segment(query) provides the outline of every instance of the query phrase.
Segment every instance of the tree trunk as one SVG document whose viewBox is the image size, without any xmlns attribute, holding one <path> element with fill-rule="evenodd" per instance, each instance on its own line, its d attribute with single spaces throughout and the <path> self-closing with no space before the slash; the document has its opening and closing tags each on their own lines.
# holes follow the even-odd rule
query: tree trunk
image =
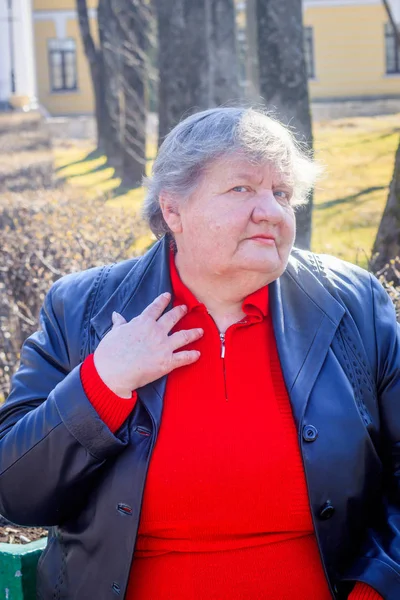
<svg viewBox="0 0 400 600">
<path fill-rule="evenodd" d="M 165 136 L 182 118 L 188 114 L 237 99 L 239 95 L 238 70 L 236 43 L 235 11 L 233 0 L 156 0 L 158 23 L 159 61 L 159 144 Z"/>
<path fill-rule="evenodd" d="M 125 0 L 125 6 L 121 13 L 120 25 L 121 35 L 124 41 L 122 46 L 123 58 L 123 76 L 124 110 L 122 160 L 122 183 L 127 187 L 135 187 L 141 184 L 142 179 L 145 174 L 146 158 L 146 125 L 147 111 L 146 84 L 148 37 L 151 14 L 145 0 L 138 0 L 133 4 L 132 0 Z"/>
<path fill-rule="evenodd" d="M 211 77 L 211 47 L 212 31 L 210 5 L 210 0 L 185 0 L 185 34 L 182 41 L 183 45 L 182 49 L 186 60 L 185 65 L 186 79 L 186 83 L 188 94 L 188 104 L 185 109 L 186 114 L 196 112 L 207 108 L 214 105 L 212 96 Z"/>
<path fill-rule="evenodd" d="M 105 147 L 108 163 L 116 169 L 116 174 L 121 176 L 122 168 L 122 148 L 123 140 L 121 134 L 121 105 L 122 83 L 121 38 L 119 33 L 116 15 L 117 4 L 118 0 L 100 0 L 101 4 L 101 11 L 99 6 L 98 20 L 100 43 L 103 60 L 103 76 L 105 81 L 104 94 L 104 101 L 106 108 L 107 118 L 108 122 L 107 127 L 107 138 L 105 143 Z"/>
<path fill-rule="evenodd" d="M 378 230 L 373 249 L 373 254 L 371 263 L 371 267 L 375 273 L 381 269 L 394 258 L 400 256 L 400 142 L 396 153 L 393 177 L 390 186 L 388 198 Z"/>
<path fill-rule="evenodd" d="M 215 106 L 217 106 L 241 99 L 240 98 L 239 77 L 239 68 L 237 52 L 236 33 L 236 15 L 235 4 L 233 0 L 211 0 L 210 5 L 211 18 L 210 71 L 211 98 Z"/>
<path fill-rule="evenodd" d="M 76 0 L 80 30 L 84 48 L 89 64 L 93 87 L 95 106 L 95 113 L 97 132 L 97 146 L 100 150 L 105 151 L 108 134 L 108 121 L 106 107 L 104 100 L 104 71 L 101 51 L 96 47 L 91 34 L 89 22 L 87 4 L 86 0 Z M 99 1 L 99 12 L 100 10 L 100 5 L 103 0 Z"/>
<path fill-rule="evenodd" d="M 298 139 L 305 143 L 311 150 L 313 141 L 310 109 L 309 104 L 308 83 L 304 53 L 303 36 L 302 0 L 257 0 L 258 44 L 260 83 L 260 92 L 268 108 L 275 110 L 278 118 L 283 122 L 296 130 Z M 309 249 L 311 238 L 312 197 L 309 202 L 297 212 L 297 227 L 296 246 Z"/>
<path fill-rule="evenodd" d="M 246 57 L 246 98 L 251 102 L 260 102 L 259 72 L 258 59 L 258 36 L 257 13 L 257 0 L 246 0 L 246 44 L 247 48 Z"/>
<path fill-rule="evenodd" d="M 99 0 L 98 11 L 98 23 L 100 46 L 96 48 L 90 32 L 86 0 L 77 0 L 77 5 L 81 32 L 86 54 L 90 65 L 95 95 L 95 110 L 98 133 L 98 144 L 106 154 L 108 162 L 113 166 L 125 185 L 134 186 L 139 184 L 145 171 L 145 133 L 147 112 L 145 95 L 146 67 L 146 55 L 149 25 L 151 14 L 147 0 Z"/>
<path fill-rule="evenodd" d="M 396 153 L 394 169 L 387 202 L 382 217 L 374 243 L 370 267 L 375 273 L 382 269 L 393 259 L 400 256 L 400 142 Z M 387 0 L 383 0 L 383 2 L 388 18 L 394 29 L 396 44 L 396 51 L 400 46 L 400 31 L 396 24 L 391 10 Z"/>
<path fill-rule="evenodd" d="M 158 50 L 159 84 L 158 92 L 159 98 L 158 104 L 159 118 L 158 135 L 160 144 L 173 126 L 178 123 L 182 116 L 188 108 L 189 100 L 186 82 L 186 63 L 188 59 L 185 55 L 185 46 L 184 42 L 185 34 L 185 0 L 156 0 L 156 5 L 158 25 Z"/>
</svg>

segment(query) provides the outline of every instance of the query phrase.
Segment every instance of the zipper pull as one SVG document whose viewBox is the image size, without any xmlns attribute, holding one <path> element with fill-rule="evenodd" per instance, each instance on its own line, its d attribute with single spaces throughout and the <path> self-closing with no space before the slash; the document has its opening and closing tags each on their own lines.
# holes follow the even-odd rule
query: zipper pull
<svg viewBox="0 0 400 600">
<path fill-rule="evenodd" d="M 221 358 L 225 359 L 225 334 L 221 333 L 220 332 L 221 350 Z"/>
</svg>

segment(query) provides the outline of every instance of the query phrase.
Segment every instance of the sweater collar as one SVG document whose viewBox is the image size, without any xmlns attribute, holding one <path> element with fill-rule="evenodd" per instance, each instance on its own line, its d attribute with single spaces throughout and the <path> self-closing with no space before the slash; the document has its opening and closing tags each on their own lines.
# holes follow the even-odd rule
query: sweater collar
<svg viewBox="0 0 400 600">
<path fill-rule="evenodd" d="M 188 313 L 197 308 L 201 310 L 207 310 L 204 304 L 201 303 L 184 283 L 181 279 L 175 263 L 175 252 L 170 248 L 169 259 L 170 275 L 173 293 L 173 305 L 185 304 L 188 308 Z M 245 314 L 258 320 L 261 320 L 268 315 L 269 296 L 268 291 L 268 286 L 264 286 L 246 297 L 242 304 L 242 309 Z"/>
</svg>

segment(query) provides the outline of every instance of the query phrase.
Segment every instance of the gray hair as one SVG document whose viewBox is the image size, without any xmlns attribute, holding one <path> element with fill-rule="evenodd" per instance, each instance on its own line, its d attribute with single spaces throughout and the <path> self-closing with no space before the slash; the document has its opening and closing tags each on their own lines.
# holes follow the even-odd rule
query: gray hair
<svg viewBox="0 0 400 600">
<path fill-rule="evenodd" d="M 163 217 L 159 200 L 160 193 L 164 191 L 183 200 L 189 197 L 196 187 L 201 176 L 210 162 L 222 156 L 242 151 L 248 160 L 257 164 L 271 163 L 281 173 L 286 183 L 293 189 L 292 206 L 298 206 L 305 203 L 319 173 L 321 168 L 313 159 L 306 145 L 297 141 L 293 133 L 276 119 L 261 109 L 237 107 L 220 107 L 196 113 L 183 120 L 167 135 L 160 147 L 152 169 L 152 176 L 144 180 L 147 192 L 143 208 L 143 215 L 155 236 L 159 238 L 168 233 L 169 229 Z"/>
</svg>

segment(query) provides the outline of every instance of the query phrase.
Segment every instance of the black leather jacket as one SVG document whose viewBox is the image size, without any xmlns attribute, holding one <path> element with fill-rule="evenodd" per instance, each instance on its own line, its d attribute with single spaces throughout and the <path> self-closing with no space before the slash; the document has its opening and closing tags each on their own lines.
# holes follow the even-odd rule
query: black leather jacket
<svg viewBox="0 0 400 600">
<path fill-rule="evenodd" d="M 10 395 L 0 413 L 0 513 L 16 523 L 52 526 L 48 545 L 40 560 L 38 578 L 38 599 L 106 600 L 124 596 L 134 550 L 147 471 L 161 419 L 166 377 L 139 389 L 139 400 L 131 416 L 114 435 L 102 422 L 85 395 L 80 380 L 80 364 L 110 328 L 112 311 L 116 310 L 129 320 L 142 311 L 159 293 L 171 290 L 168 262 L 168 245 L 165 239 L 157 243 L 143 258 L 70 275 L 56 282 L 46 298 L 41 315 L 41 329 L 26 341 Z M 336 259 L 294 250 L 285 273 L 270 286 L 270 307 L 282 368 L 298 430 L 314 524 L 323 563 L 334 598 L 346 598 L 345 581 L 361 580 L 376 588 L 386 600 L 400 599 L 400 364 L 399 335 L 392 303 L 375 279 L 364 271 Z"/>
</svg>

